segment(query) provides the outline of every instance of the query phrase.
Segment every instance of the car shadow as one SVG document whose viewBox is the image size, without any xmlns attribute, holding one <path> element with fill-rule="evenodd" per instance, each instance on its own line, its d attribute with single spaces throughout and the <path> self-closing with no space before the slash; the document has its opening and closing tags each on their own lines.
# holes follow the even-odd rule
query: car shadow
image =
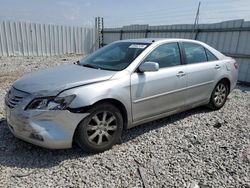
<svg viewBox="0 0 250 188">
<path fill-rule="evenodd" d="M 87 158 L 96 154 L 92 154 L 84 153 L 78 146 L 74 145 L 71 149 L 57 150 L 51 150 L 42 148 L 25 142 L 14 137 L 8 128 L 6 120 L 3 117 L 0 121 L 0 166 L 12 167 L 37 169 L 42 168 L 48 168 L 59 165 L 62 161 L 69 160 L 79 158 Z M 121 144 L 125 143 L 132 140 L 141 135 L 152 130 L 167 126 L 172 123 L 176 122 L 188 116 L 200 113 L 206 113 L 212 111 L 205 107 L 199 107 L 194 109 L 174 115 L 151 122 L 144 124 L 138 126 L 125 131 L 122 136 Z"/>
<path fill-rule="evenodd" d="M 242 91 L 243 92 L 250 92 L 250 84 L 242 83 L 238 83 L 236 87 L 236 89 L 238 89 Z"/>
<path fill-rule="evenodd" d="M 199 107 L 189 110 L 179 113 L 166 117 L 140 125 L 125 131 L 124 132 L 122 139 L 122 143 L 124 143 L 134 139 L 139 136 L 150 131 L 160 129 L 158 128 L 164 127 L 179 121 L 189 116 L 201 113 L 206 113 L 211 112 L 211 109 L 207 107 L 203 106 L 201 107 Z"/>
</svg>

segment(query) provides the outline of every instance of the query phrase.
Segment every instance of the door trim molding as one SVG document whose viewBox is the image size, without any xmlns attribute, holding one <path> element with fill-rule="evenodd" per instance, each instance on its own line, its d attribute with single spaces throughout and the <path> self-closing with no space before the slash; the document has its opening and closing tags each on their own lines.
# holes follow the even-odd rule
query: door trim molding
<svg viewBox="0 0 250 188">
<path fill-rule="evenodd" d="M 179 92 L 190 89 L 201 86 L 210 84 L 214 82 L 214 80 L 206 82 L 199 84 L 194 85 L 187 87 L 171 91 L 159 94 L 158 94 L 151 96 L 139 99 L 133 101 L 134 104 L 148 100 L 160 97 L 171 94 L 178 92 Z"/>
<path fill-rule="evenodd" d="M 145 118 L 144 118 L 140 120 L 135 121 L 128 127 L 129 129 L 138 125 L 146 123 L 152 121 L 162 118 L 163 118 L 179 113 L 186 111 L 190 109 L 192 109 L 196 107 L 208 104 L 209 100 L 202 100 L 202 101 L 195 103 L 191 105 L 183 106 L 183 108 L 180 107 L 175 109 L 170 110 L 156 115 Z"/>
</svg>

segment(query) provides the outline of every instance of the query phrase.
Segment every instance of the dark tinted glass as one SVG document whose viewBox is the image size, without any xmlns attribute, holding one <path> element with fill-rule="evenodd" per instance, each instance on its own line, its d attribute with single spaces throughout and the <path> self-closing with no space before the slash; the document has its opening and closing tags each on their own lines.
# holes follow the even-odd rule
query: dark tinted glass
<svg viewBox="0 0 250 188">
<path fill-rule="evenodd" d="M 208 50 L 206 48 L 206 52 L 208 61 L 215 61 L 219 59 L 212 53 Z"/>
<path fill-rule="evenodd" d="M 180 55 L 179 48 L 177 43 L 172 43 L 168 44 L 164 44 L 158 47 L 149 54 L 144 61 L 144 62 L 148 61 L 155 62 L 159 63 L 160 68 L 176 66 L 181 64 L 181 60 Z"/>
<path fill-rule="evenodd" d="M 190 43 L 183 43 L 183 47 L 186 55 L 187 64 L 189 64 L 205 62 L 207 61 L 205 50 L 201 45 Z"/>
</svg>

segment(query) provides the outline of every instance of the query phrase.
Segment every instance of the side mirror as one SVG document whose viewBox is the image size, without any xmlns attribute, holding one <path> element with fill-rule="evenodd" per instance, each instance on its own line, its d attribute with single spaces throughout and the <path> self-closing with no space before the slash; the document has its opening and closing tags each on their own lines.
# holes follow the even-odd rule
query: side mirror
<svg viewBox="0 0 250 188">
<path fill-rule="evenodd" d="M 159 70 L 159 64 L 155 62 L 143 62 L 139 67 L 140 72 L 154 72 Z"/>
</svg>

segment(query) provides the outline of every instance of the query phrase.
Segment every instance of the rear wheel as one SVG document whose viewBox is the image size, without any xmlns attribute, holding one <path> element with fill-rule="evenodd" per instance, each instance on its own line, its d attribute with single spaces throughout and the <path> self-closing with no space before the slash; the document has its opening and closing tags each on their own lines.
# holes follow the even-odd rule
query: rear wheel
<svg viewBox="0 0 250 188">
<path fill-rule="evenodd" d="M 229 93 L 229 88 L 226 82 L 224 81 L 222 81 L 218 83 L 215 87 L 212 93 L 209 104 L 209 107 L 215 110 L 217 110 L 221 108 L 222 108 L 225 103 L 227 99 L 227 97 Z"/>
<path fill-rule="evenodd" d="M 116 107 L 109 103 L 101 103 L 96 105 L 89 111 L 90 115 L 88 116 L 80 123 L 76 133 L 76 141 L 81 148 L 86 151 L 91 152 L 101 152 L 111 148 L 115 144 L 118 142 L 121 136 L 123 127 L 123 121 L 122 116 L 120 112 Z"/>
</svg>

